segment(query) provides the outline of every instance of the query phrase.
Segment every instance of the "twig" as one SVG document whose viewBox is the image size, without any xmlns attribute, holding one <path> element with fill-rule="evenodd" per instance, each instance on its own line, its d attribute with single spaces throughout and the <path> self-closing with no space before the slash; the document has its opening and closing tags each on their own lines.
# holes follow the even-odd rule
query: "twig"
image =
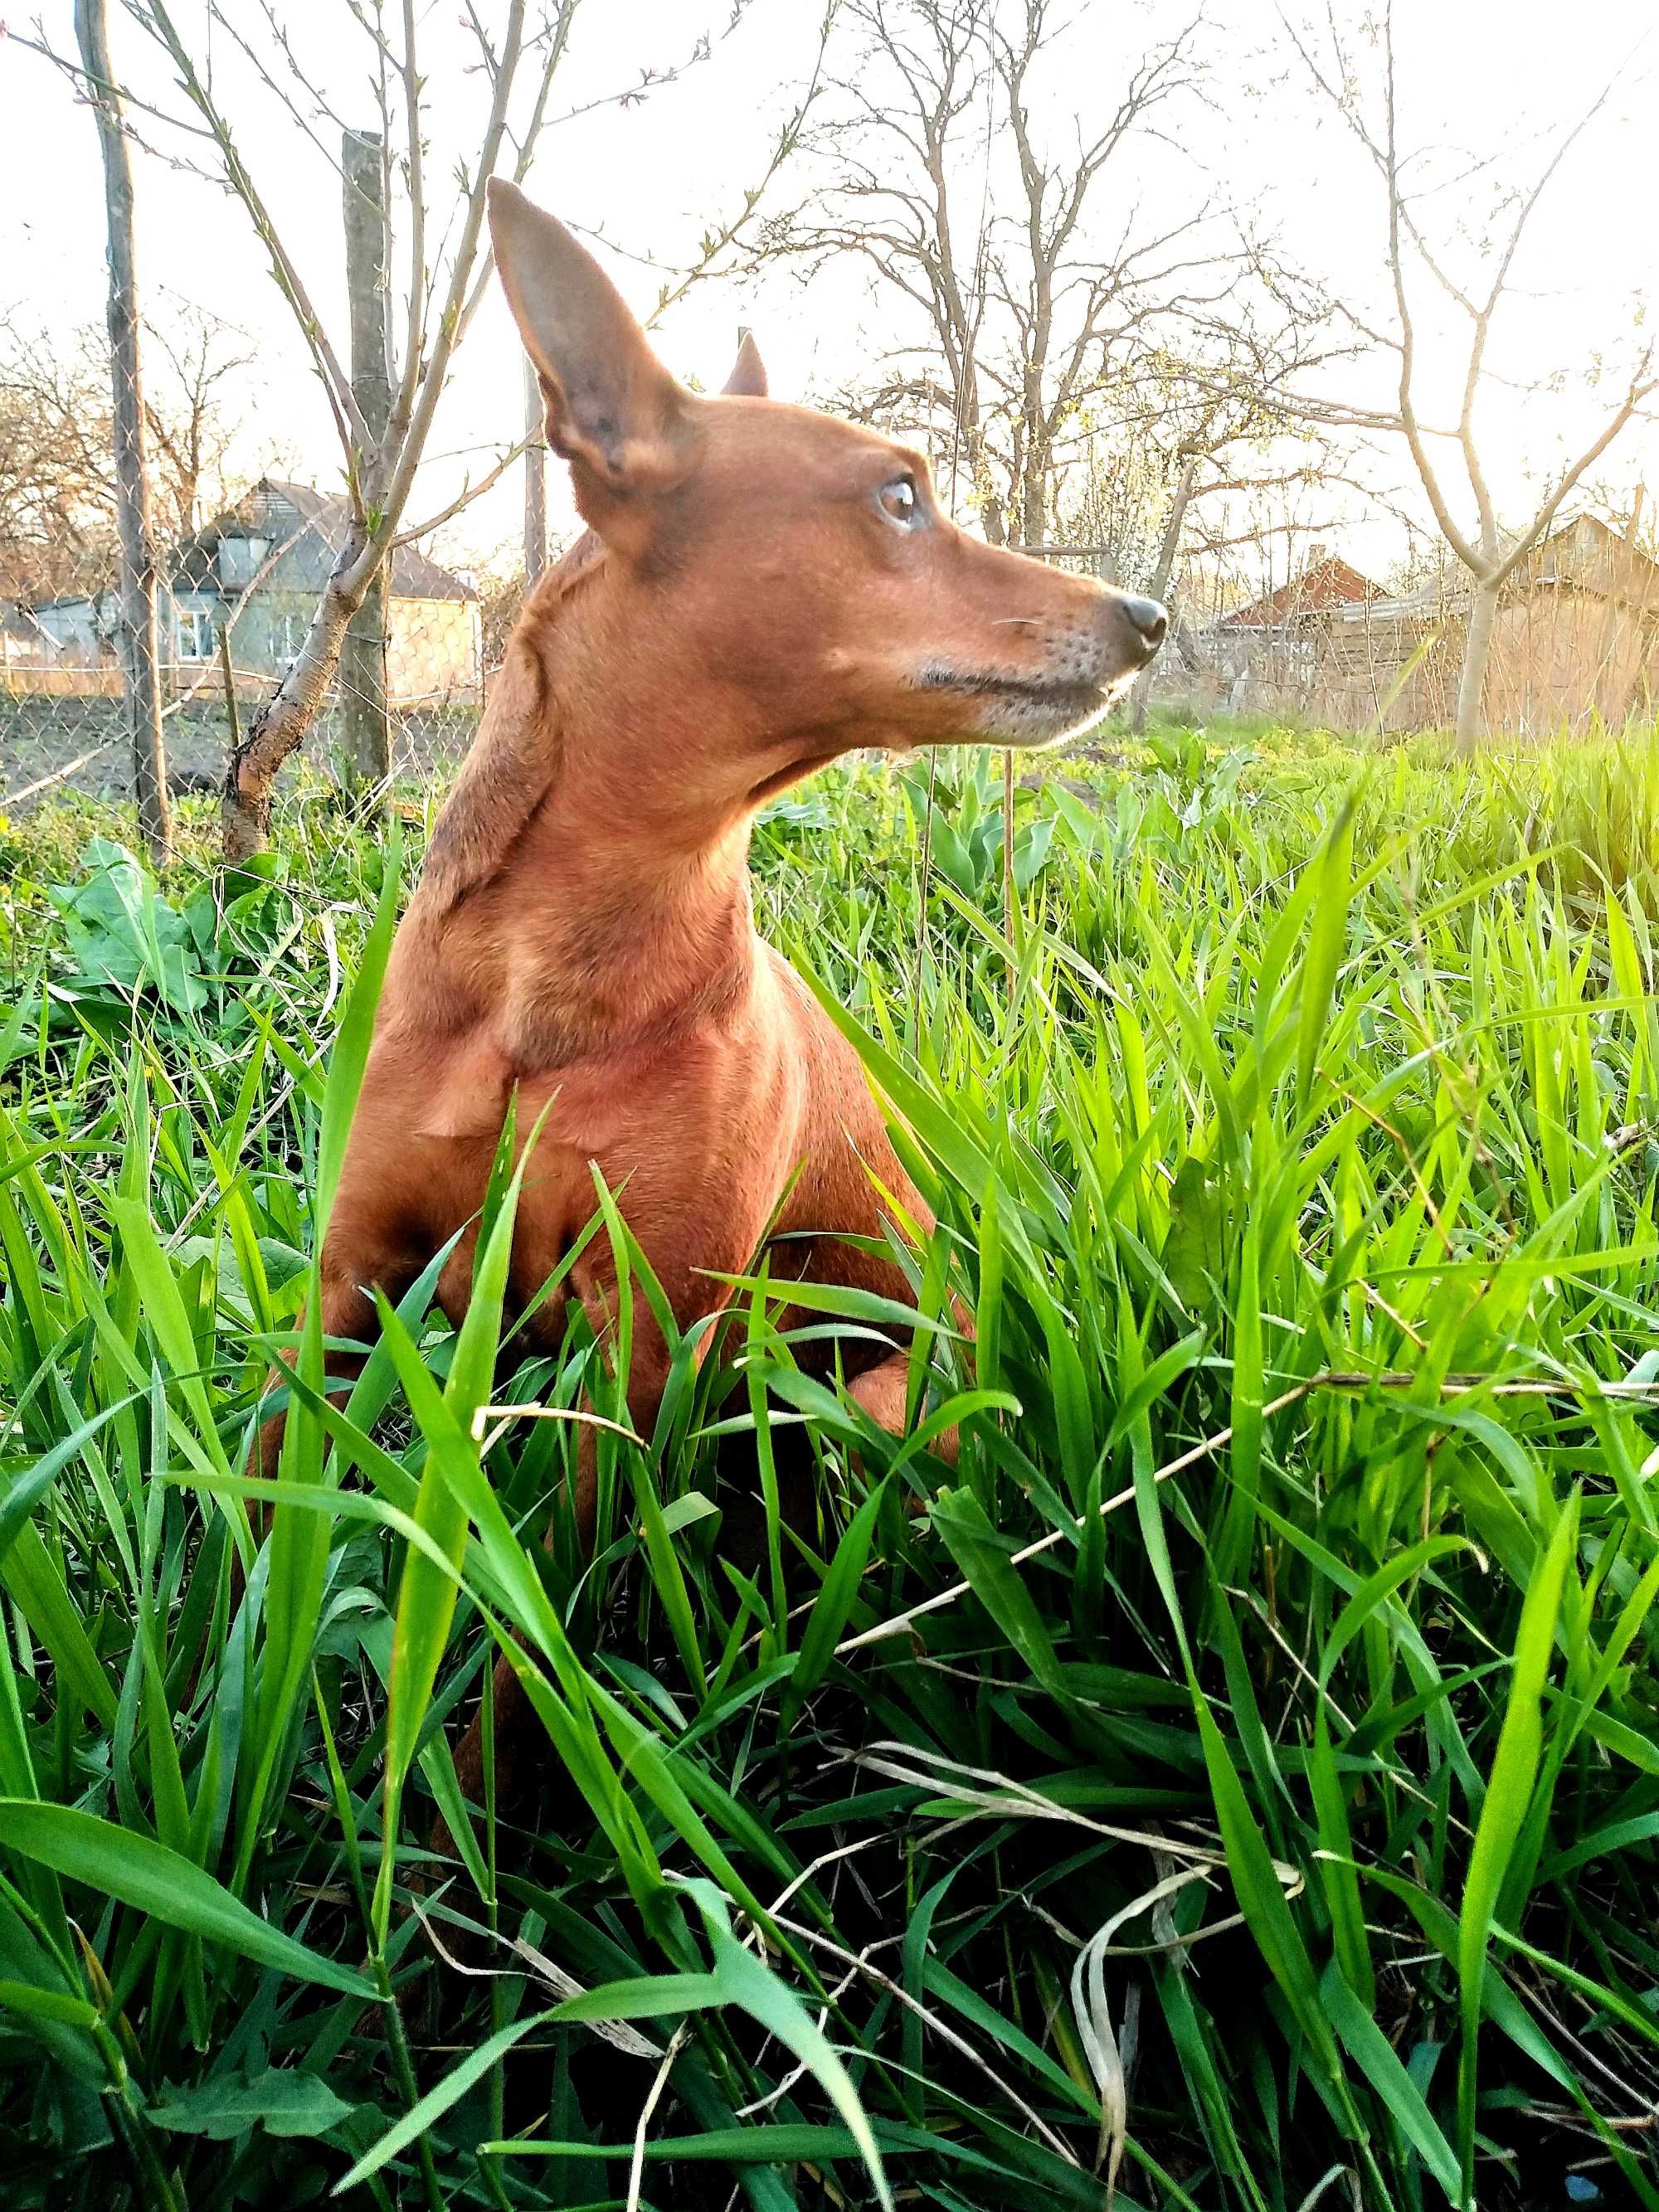
<svg viewBox="0 0 1659 2212">
<path fill-rule="evenodd" d="M 840 1658 L 861 1647 L 906 1632 L 915 1620 L 950 1605 L 970 1593 L 971 1584 L 965 1579 L 882 1623 L 838 1644 L 835 1656 Z M 1153 1473 L 1152 1482 L 1162 1483 L 1231 1442 L 1234 1429 L 1231 1424 Z M 1079 1535 L 1085 1523 L 1083 1520 L 1059 1528 L 1012 1554 L 1008 1564 L 1015 1568 Z M 1302 1382 L 1261 1408 L 1259 1419 L 1265 1420 L 1310 1395 L 1322 1379 L 1316 1376 Z M 1132 1486 L 1104 1501 L 1097 1511 L 1103 1518 L 1133 1501 L 1136 1492 Z"/>
<path fill-rule="evenodd" d="M 1446 1376 L 1436 1388 L 1437 1398 L 1455 1397 L 1483 1392 L 1492 1396 L 1514 1396 L 1619 1399 L 1659 1404 L 1659 1383 L 1602 1382 L 1597 1378 L 1522 1379 L 1506 1382 L 1476 1372 Z M 1322 1370 L 1261 1407 L 1259 1417 L 1263 1422 L 1318 1390 L 1406 1389 L 1421 1386 L 1422 1376 L 1406 1370 L 1372 1374 L 1361 1371 Z M 835 1656 L 839 1659 L 862 1647 L 907 1632 L 915 1621 L 969 1595 L 972 1585 L 964 1579 L 895 1616 L 837 1644 Z M 1235 1431 L 1231 1424 L 1194 1445 L 1152 1474 L 1151 1482 L 1160 1485 L 1230 1443 Z M 1081 1534 L 1085 1519 L 1054 1529 L 1012 1554 L 1007 1564 L 1015 1568 Z M 1133 1501 L 1137 1492 L 1132 1485 L 1102 1503 L 1097 1517 L 1103 1518 Z"/>
<path fill-rule="evenodd" d="M 46 789 L 65 781 L 91 762 L 114 748 L 118 740 L 109 740 L 93 748 L 58 769 L 14 792 L 0 798 L 0 811 L 8 809 Z"/>
<path fill-rule="evenodd" d="M 536 1401 L 516 1404 L 486 1405 L 476 1409 L 470 1431 L 473 1440 L 480 1444 L 480 1456 L 486 1456 L 514 1419 L 568 1421 L 606 1430 L 645 1450 L 646 1441 L 628 1426 L 582 1408 L 551 1407 Z M 499 1422 L 495 1431 L 487 1435 L 488 1423 L 494 1418 Z"/>
<path fill-rule="evenodd" d="M 650 2119 L 665 2088 L 676 2058 L 689 2039 L 690 2024 L 683 2021 L 673 2033 L 641 2109 L 635 2132 L 627 2200 L 627 2212 L 640 2212 L 647 2133 Z"/>
<path fill-rule="evenodd" d="M 971 2044 L 914 1997 L 900 1983 L 813 1928 L 778 1915 L 775 1924 L 872 1980 L 920 2019 L 991 2080 L 1007 2100 L 1069 2165 L 1078 2168 L 1081 2162 L 1063 2139 L 1032 2107 L 1024 2102 Z"/>
</svg>

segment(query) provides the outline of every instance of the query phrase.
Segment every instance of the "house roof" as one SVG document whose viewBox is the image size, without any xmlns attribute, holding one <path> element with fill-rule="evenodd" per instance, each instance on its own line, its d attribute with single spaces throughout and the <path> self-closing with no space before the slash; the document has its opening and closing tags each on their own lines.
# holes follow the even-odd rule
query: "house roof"
<svg viewBox="0 0 1659 2212">
<path fill-rule="evenodd" d="M 1224 629 L 1277 629 L 1297 618 L 1337 607 L 1361 604 L 1381 597 L 1381 588 L 1339 556 L 1330 556 L 1316 560 L 1300 574 L 1275 591 L 1226 614 L 1217 626 Z"/>
<path fill-rule="evenodd" d="M 292 509 L 307 527 L 304 535 L 313 534 L 331 550 L 343 543 L 350 525 L 350 511 L 343 496 L 290 481 L 263 477 L 245 497 L 172 549 L 173 580 L 204 586 L 213 575 L 219 542 L 224 537 L 251 533 L 265 520 L 259 506 L 274 500 Z M 398 599 L 473 601 L 478 598 L 477 588 L 410 544 L 394 549 L 390 568 L 390 596 Z"/>
<path fill-rule="evenodd" d="M 56 649 L 56 643 L 43 629 L 33 612 L 19 604 L 13 602 L 0 602 L 0 634 L 35 648 Z"/>
<path fill-rule="evenodd" d="M 1634 541 L 1628 519 L 1600 513 L 1587 506 L 1558 520 L 1519 565 L 1507 588 L 1519 593 L 1540 586 L 1565 586 L 1587 594 L 1626 604 L 1646 616 L 1659 617 L 1659 567 Z M 1340 611 L 1339 619 L 1429 623 L 1468 613 L 1474 597 L 1474 579 L 1458 559 L 1452 557 L 1425 581 L 1403 593 L 1376 598 L 1364 607 Z"/>
</svg>

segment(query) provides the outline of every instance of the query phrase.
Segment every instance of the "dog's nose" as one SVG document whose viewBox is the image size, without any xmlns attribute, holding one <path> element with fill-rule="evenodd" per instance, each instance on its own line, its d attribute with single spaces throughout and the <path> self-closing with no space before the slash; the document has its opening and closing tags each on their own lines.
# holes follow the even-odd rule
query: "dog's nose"
<svg viewBox="0 0 1659 2212">
<path fill-rule="evenodd" d="M 1122 612 L 1142 641 L 1146 658 L 1150 659 L 1162 645 L 1168 631 L 1168 619 L 1165 609 L 1156 600 L 1137 597 L 1126 597 L 1121 602 Z"/>
</svg>

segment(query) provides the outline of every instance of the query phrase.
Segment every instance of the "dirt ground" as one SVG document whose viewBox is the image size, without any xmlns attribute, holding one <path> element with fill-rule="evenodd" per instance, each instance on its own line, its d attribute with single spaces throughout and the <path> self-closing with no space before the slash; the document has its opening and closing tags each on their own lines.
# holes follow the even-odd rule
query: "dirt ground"
<svg viewBox="0 0 1659 2212">
<path fill-rule="evenodd" d="M 131 767 L 121 701 L 111 699 L 0 696 L 0 813 L 19 818 L 66 789 L 119 800 L 131 796 Z M 477 723 L 477 709 L 456 708 L 394 714 L 394 773 L 424 775 L 440 763 L 454 762 L 465 750 Z M 180 706 L 167 716 L 164 732 L 170 776 L 220 780 L 224 774 L 228 735 L 222 705 L 216 702 Z M 331 708 L 320 717 L 307 740 L 306 755 L 313 764 L 323 764 L 339 739 L 338 714 Z"/>
</svg>

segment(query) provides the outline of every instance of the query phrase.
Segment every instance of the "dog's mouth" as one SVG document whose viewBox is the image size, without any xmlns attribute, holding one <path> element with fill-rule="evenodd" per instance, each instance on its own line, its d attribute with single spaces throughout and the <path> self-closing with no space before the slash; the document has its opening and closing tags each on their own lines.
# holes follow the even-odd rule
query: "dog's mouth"
<svg viewBox="0 0 1659 2212">
<path fill-rule="evenodd" d="M 933 665 L 921 672 L 917 688 L 960 700 L 965 710 L 962 735 L 994 739 L 1011 745 L 1028 747 L 1055 743 L 1096 721 L 1131 684 L 1138 670 L 1127 667 L 1109 677 L 1088 680 Z"/>
</svg>

